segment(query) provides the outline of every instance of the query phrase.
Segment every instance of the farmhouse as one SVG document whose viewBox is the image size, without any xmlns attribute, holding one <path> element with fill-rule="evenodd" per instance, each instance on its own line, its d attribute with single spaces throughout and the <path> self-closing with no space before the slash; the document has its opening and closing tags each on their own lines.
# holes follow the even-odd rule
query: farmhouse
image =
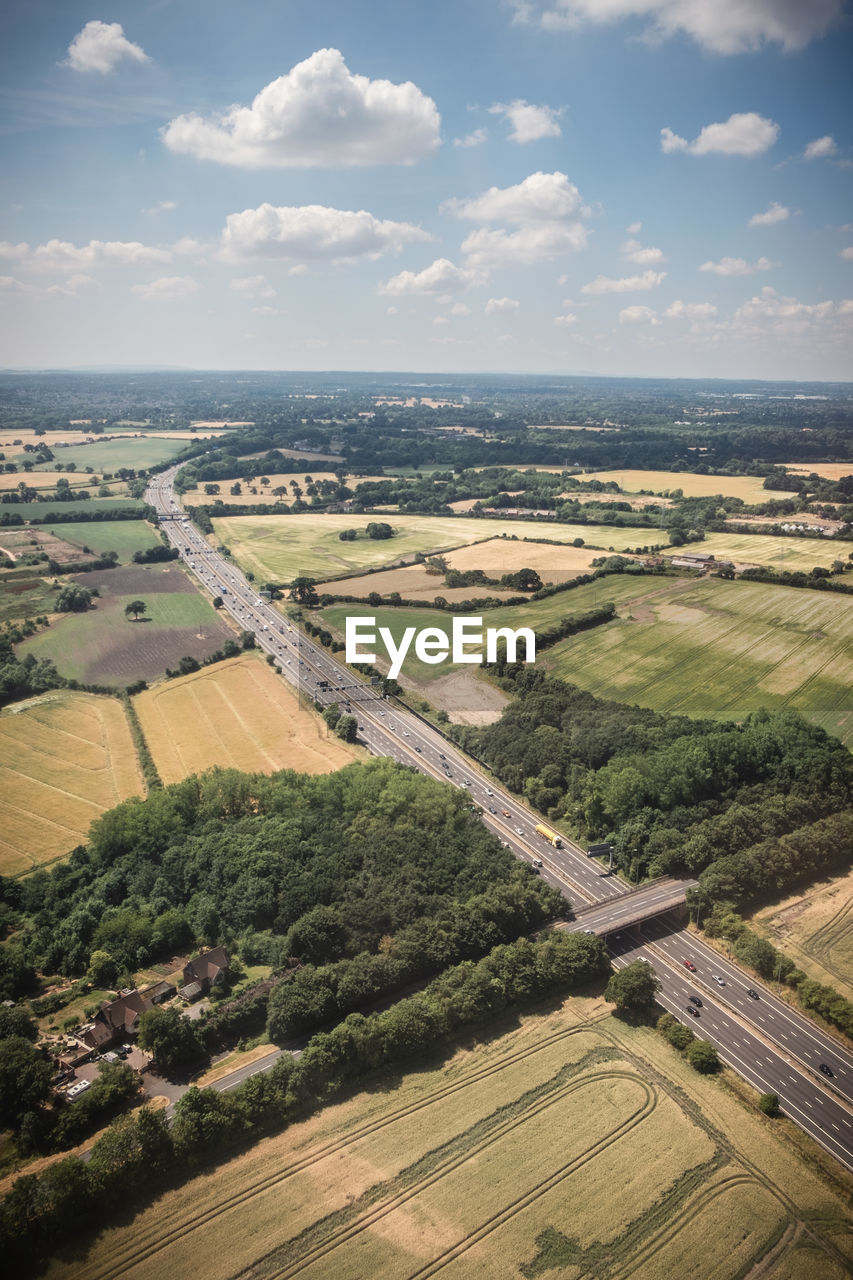
<svg viewBox="0 0 853 1280">
<path fill-rule="evenodd" d="M 202 953 L 190 961 L 183 969 L 183 982 L 178 992 L 184 1000 L 192 1001 L 207 993 L 211 987 L 224 983 L 229 965 L 228 954 L 221 946 Z"/>
<path fill-rule="evenodd" d="M 118 999 L 103 1004 L 93 1020 L 81 1029 L 79 1039 L 91 1049 L 101 1050 L 135 1036 L 138 1032 L 141 1014 L 175 995 L 176 989 L 174 985 L 164 981 L 142 990 L 130 989 L 120 993 Z"/>
</svg>

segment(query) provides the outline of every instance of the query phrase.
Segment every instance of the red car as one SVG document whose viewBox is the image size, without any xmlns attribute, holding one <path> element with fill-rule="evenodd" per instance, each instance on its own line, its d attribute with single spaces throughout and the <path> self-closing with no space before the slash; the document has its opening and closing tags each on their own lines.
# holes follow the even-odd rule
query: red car
<svg viewBox="0 0 853 1280">
<path fill-rule="evenodd" d="M 696 967 L 692 961 L 685 959 L 683 962 L 685 967 L 692 972 L 696 972 Z"/>
</svg>

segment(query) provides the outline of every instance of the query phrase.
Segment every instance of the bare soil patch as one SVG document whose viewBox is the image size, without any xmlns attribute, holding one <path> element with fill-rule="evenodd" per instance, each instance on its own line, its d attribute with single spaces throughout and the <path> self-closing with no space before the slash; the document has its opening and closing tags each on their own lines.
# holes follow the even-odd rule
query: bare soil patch
<svg viewBox="0 0 853 1280">
<path fill-rule="evenodd" d="M 476 726 L 490 725 L 499 719 L 510 698 L 486 679 L 469 669 L 456 671 L 426 683 L 407 680 L 407 686 L 420 693 L 437 709 L 446 711 L 453 722 Z"/>
<path fill-rule="evenodd" d="M 101 570 L 77 576 L 74 580 L 89 587 L 97 587 L 101 593 L 114 595 L 179 593 L 194 594 L 194 588 L 183 571 L 177 567 L 132 565 L 112 570 Z"/>
</svg>

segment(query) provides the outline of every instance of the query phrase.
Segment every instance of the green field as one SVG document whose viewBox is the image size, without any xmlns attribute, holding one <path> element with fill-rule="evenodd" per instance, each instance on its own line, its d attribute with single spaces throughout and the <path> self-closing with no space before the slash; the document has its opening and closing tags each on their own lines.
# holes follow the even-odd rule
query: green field
<svg viewBox="0 0 853 1280">
<path fill-rule="evenodd" d="M 391 540 L 373 540 L 362 536 L 352 543 L 339 540 L 339 531 L 350 528 L 363 530 L 376 516 L 340 514 L 304 513 L 290 516 L 245 516 L 217 517 L 213 522 L 217 541 L 228 547 L 241 566 L 254 572 L 259 579 L 285 582 L 304 573 L 321 580 L 389 564 L 418 552 L 430 553 L 500 536 L 540 538 L 567 543 L 581 536 L 587 545 L 616 550 L 650 542 L 656 530 L 621 528 L 605 525 L 536 524 L 512 520 L 394 515 L 388 521 L 397 532 Z"/>
<path fill-rule="evenodd" d="M 117 439 L 94 443 L 73 445 L 55 449 L 55 459 L 65 467 L 73 461 L 81 471 L 87 466 L 91 466 L 98 472 L 104 471 L 115 473 L 119 468 L 146 469 L 160 462 L 170 460 L 186 447 L 188 441 L 163 438 L 142 437 L 138 438 Z"/>
<path fill-rule="evenodd" d="M 630 582 L 636 594 L 620 596 L 619 620 L 558 643 L 543 656 L 544 664 L 560 676 L 599 696 L 690 716 L 739 719 L 759 707 L 791 707 L 851 745 L 853 739 L 853 598 L 821 592 L 718 579 L 690 581 L 669 579 Z M 591 588 L 586 586 L 571 593 L 572 611 L 580 604 Z M 599 593 L 615 600 L 613 577 L 598 586 Z"/>
<path fill-rule="evenodd" d="M 160 539 L 150 526 L 141 520 L 111 521 L 56 523 L 42 524 L 43 528 L 75 546 L 87 546 L 98 555 L 112 550 L 118 552 L 120 563 L 128 563 L 135 551 L 160 545 Z"/>
<path fill-rule="evenodd" d="M 81 512 L 107 511 L 111 508 L 141 508 L 144 504 L 139 500 L 127 496 L 115 498 L 93 498 L 89 500 L 60 502 L 52 501 L 36 501 L 23 505 L 0 505 L 0 513 L 16 514 L 21 516 L 25 522 L 34 519 L 41 521 L 54 518 L 60 521 L 69 514 Z"/>
<path fill-rule="evenodd" d="M 48 614 L 53 611 L 57 591 L 38 575 L 39 568 L 15 570 L 0 575 L 0 624 Z"/>
<path fill-rule="evenodd" d="M 702 542 L 669 549 L 667 554 L 691 553 L 712 554 L 718 559 L 773 567 L 777 570 L 808 570 L 816 566 L 830 568 L 835 560 L 847 561 L 848 553 L 853 551 L 853 542 L 820 537 L 812 538 L 791 536 L 775 537 L 764 534 L 712 533 L 707 534 Z"/>
<path fill-rule="evenodd" d="M 87 613 L 65 615 L 46 631 L 17 647 L 18 656 L 29 654 L 54 662 L 62 675 L 88 683 L 122 687 L 141 679 L 149 680 L 163 675 L 167 667 L 175 668 L 184 654 L 200 659 L 218 648 L 234 634 L 202 595 L 195 590 L 180 568 L 135 566 L 82 575 L 78 580 L 89 586 L 98 586 L 101 596 Z M 134 622 L 125 617 L 124 608 L 133 599 L 142 599 L 148 605 L 144 621 Z"/>
</svg>

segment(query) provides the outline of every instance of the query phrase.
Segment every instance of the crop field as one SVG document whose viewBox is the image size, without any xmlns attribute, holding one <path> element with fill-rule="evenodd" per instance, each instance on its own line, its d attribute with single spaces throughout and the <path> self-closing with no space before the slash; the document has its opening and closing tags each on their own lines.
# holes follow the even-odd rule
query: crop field
<svg viewBox="0 0 853 1280">
<path fill-rule="evenodd" d="M 806 475 L 814 473 L 830 480 L 837 481 L 843 477 L 853 475 L 853 462 L 848 461 L 839 463 L 781 463 L 787 470 L 796 474 Z"/>
<path fill-rule="evenodd" d="M 91 465 L 97 472 L 106 471 L 113 473 L 120 468 L 130 468 L 136 470 L 146 469 L 155 464 L 171 459 L 185 447 L 186 441 L 165 438 L 159 432 L 150 436 L 133 436 L 70 446 L 56 451 L 56 461 L 65 465 L 72 460 L 80 470 Z"/>
<path fill-rule="evenodd" d="M 94 557 L 93 553 L 83 552 L 83 541 L 73 543 L 54 535 L 51 530 L 43 526 L 8 526 L 0 530 L 0 547 L 6 555 L 17 563 L 22 558 L 30 554 L 44 554 L 61 565 L 89 562 Z M 42 571 L 47 571 L 47 562 L 42 562 Z M 37 567 L 33 572 L 40 572 Z"/>
<path fill-rule="evenodd" d="M 85 682 L 121 687 L 141 679 L 151 680 L 163 675 L 167 667 L 174 668 L 185 654 L 202 660 L 235 634 L 191 583 L 181 569 L 171 566 L 136 566 L 82 575 L 79 580 L 83 585 L 100 589 L 100 598 L 88 612 L 65 615 L 48 630 L 16 647 L 18 654 L 50 659 L 64 676 Z M 143 620 L 133 621 L 124 616 L 125 605 L 138 598 L 148 604 Z"/>
<path fill-rule="evenodd" d="M 313 774 L 330 772 L 352 762 L 358 754 L 329 731 L 320 717 L 301 705 L 295 692 L 256 654 L 248 653 L 193 674 L 167 682 L 136 697 L 135 704 L 144 733 L 164 783 L 170 783 L 215 766 L 269 773 L 286 767 Z"/>
<path fill-rule="evenodd" d="M 63 690 L 51 692 L 0 711 L 0 875 L 17 876 L 65 855 L 85 840 L 92 821 L 128 797 L 143 794 L 142 779 L 124 710 L 117 699 Z"/>
<path fill-rule="evenodd" d="M 579 480 L 597 479 L 603 482 L 614 481 L 626 492 L 637 492 L 644 490 L 659 493 L 680 489 L 686 497 L 714 496 L 718 494 L 739 498 L 749 505 L 760 504 L 782 495 L 778 492 L 764 490 L 763 477 L 698 475 L 690 473 L 649 470 L 614 469 L 586 473 L 573 477 Z"/>
<path fill-rule="evenodd" d="M 356 573 L 372 567 L 389 566 L 420 551 L 427 554 L 505 535 L 519 539 L 534 532 L 557 542 L 569 543 L 581 536 L 590 545 L 621 550 L 649 537 L 650 530 L 621 529 L 606 525 L 549 524 L 547 528 L 513 520 L 395 515 L 392 523 L 396 536 L 387 540 L 373 540 L 363 536 L 352 542 L 342 542 L 337 535 L 344 529 L 365 530 L 372 517 L 366 515 L 302 513 L 290 516 L 240 516 L 215 518 L 213 522 L 217 541 L 227 546 L 243 568 L 247 568 L 264 580 L 287 581 L 304 573 L 322 580 L 346 572 Z"/>
<path fill-rule="evenodd" d="M 112 507 L 131 508 L 142 508 L 142 501 L 123 496 L 120 491 L 110 498 L 101 498 L 93 497 L 88 500 L 73 499 L 66 502 L 58 502 L 54 500 L 42 499 L 23 505 L 3 507 L 3 513 L 15 514 L 21 516 L 23 520 L 41 520 L 53 517 L 60 521 L 73 513 L 103 511 L 108 510 Z"/>
<path fill-rule="evenodd" d="M 598 551 L 565 545 L 520 540 L 497 539 L 457 549 L 446 556 L 448 564 L 454 569 L 461 570 L 482 569 L 488 576 L 498 578 L 506 573 L 527 567 L 537 570 L 543 582 L 552 583 L 567 581 L 588 571 L 593 560 L 602 554 Z M 473 592 L 475 594 L 491 594 L 487 589 Z M 469 597 L 473 589 L 467 588 Z"/>
<path fill-rule="evenodd" d="M 277 473 L 269 476 L 270 484 L 264 487 L 256 482 L 249 487 L 245 481 L 240 481 L 241 493 L 236 495 L 229 493 L 233 481 L 219 481 L 220 492 L 215 495 L 206 495 L 203 483 L 184 492 L 181 497 L 182 503 L 187 506 L 208 505 L 220 501 L 227 506 L 263 503 L 275 503 L 281 501 L 289 504 L 295 499 L 290 485 L 292 480 L 304 491 L 306 487 L 306 476 L 301 473 Z M 344 483 L 354 490 L 359 484 L 387 480 L 387 476 L 346 476 Z M 308 472 L 314 484 L 323 480 L 338 481 L 333 472 L 320 470 Z M 286 495 L 276 495 L 273 491 L 282 487 L 287 489 Z"/>
<path fill-rule="evenodd" d="M 57 523 L 50 522 L 49 532 L 64 541 L 81 548 L 86 546 L 99 555 L 112 550 L 117 552 L 121 563 L 128 562 L 135 551 L 143 550 L 160 545 L 160 540 L 152 528 L 142 520 L 108 521 Z"/>
<path fill-rule="evenodd" d="M 758 912 L 751 921 L 752 925 L 776 946 L 795 960 L 797 966 L 817 981 L 834 986 L 849 1000 L 853 1000 L 853 871 L 812 888 L 806 895 L 797 895 Z"/>
<path fill-rule="evenodd" d="M 61 479 L 67 480 L 72 488 L 91 488 L 92 484 L 99 483 L 99 478 L 84 473 L 59 471 L 43 469 L 29 472 L 8 473 L 0 471 L 0 491 L 6 492 L 17 488 L 22 481 L 28 487 L 38 490 L 55 489 L 57 482 Z M 20 511 L 26 511 L 25 505 Z"/>
<path fill-rule="evenodd" d="M 694 717 L 738 719 L 760 707 L 791 707 L 851 745 L 853 738 L 853 598 L 742 581 L 608 578 L 555 599 L 571 600 L 566 611 L 574 611 L 595 592 L 599 601 L 608 598 L 619 602 L 617 621 L 557 643 L 541 660 L 557 674 L 596 695 Z M 615 595 L 623 580 L 631 592 Z"/>
<path fill-rule="evenodd" d="M 747 1275 L 776 1249 L 766 1275 L 797 1275 L 806 1254 L 823 1280 L 843 1280 L 849 1260 L 844 1237 L 852 1225 L 845 1194 L 823 1185 L 768 1121 L 689 1068 L 654 1032 L 617 1023 L 590 1000 L 574 999 L 549 1015 L 530 1016 L 424 1064 L 328 1109 L 169 1193 L 125 1225 L 103 1230 L 86 1256 L 51 1263 L 46 1280 L 155 1280 L 203 1275 L 209 1280 L 329 1280 L 406 1280 L 443 1274 L 457 1280 L 556 1274 L 610 1280 L 629 1275 L 656 1280 L 692 1272 L 710 1280 Z"/>
<path fill-rule="evenodd" d="M 21 569 L 0 573 L 0 624 L 44 615 L 52 613 L 57 591 L 39 576 L 37 569 Z"/>
<path fill-rule="evenodd" d="M 846 561 L 848 553 L 853 547 L 852 543 L 821 537 L 775 537 L 764 534 L 712 533 L 707 534 L 701 543 L 686 544 L 682 547 L 671 549 L 670 554 L 690 553 L 713 554 L 717 559 L 733 561 L 737 564 L 751 564 L 771 567 L 778 570 L 809 570 L 816 566 L 829 568 L 837 558 Z"/>
<path fill-rule="evenodd" d="M 445 588 L 443 575 L 430 574 L 423 565 L 412 565 L 379 572 L 317 584 L 318 593 L 325 591 L 365 598 L 373 591 L 385 596 L 397 591 L 403 599 L 433 600 L 438 596 L 453 602 L 463 601 L 479 595 L 518 595 L 513 590 L 492 587 Z"/>
</svg>

